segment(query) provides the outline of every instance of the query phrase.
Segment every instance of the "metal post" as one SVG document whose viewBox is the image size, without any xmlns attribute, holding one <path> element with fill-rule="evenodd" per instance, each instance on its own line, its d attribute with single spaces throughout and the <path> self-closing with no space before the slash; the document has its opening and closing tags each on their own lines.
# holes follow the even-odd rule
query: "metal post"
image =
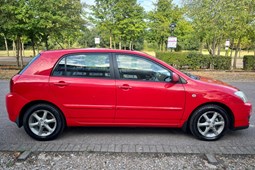
<svg viewBox="0 0 255 170">
<path fill-rule="evenodd" d="M 171 23 L 169 26 L 170 28 L 170 32 L 171 36 L 174 36 L 174 30 L 176 26 L 176 24 L 175 23 Z M 173 49 L 174 48 L 171 48 L 171 53 Z"/>
</svg>

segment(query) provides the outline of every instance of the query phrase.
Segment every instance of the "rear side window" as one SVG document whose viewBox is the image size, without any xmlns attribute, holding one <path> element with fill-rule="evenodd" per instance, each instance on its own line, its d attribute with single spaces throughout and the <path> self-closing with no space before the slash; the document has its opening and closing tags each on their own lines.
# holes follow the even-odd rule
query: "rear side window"
<svg viewBox="0 0 255 170">
<path fill-rule="evenodd" d="M 26 69 L 35 61 L 39 58 L 41 54 L 40 53 L 34 57 L 23 69 L 18 72 L 18 74 L 23 74 L 21 73 L 25 72 Z"/>
<path fill-rule="evenodd" d="M 55 68 L 53 72 L 53 76 L 62 76 L 79 77 L 83 77 L 106 78 L 110 78 L 110 68 L 109 55 L 107 54 L 76 54 L 72 55 L 69 55 L 62 58 Z"/>
</svg>

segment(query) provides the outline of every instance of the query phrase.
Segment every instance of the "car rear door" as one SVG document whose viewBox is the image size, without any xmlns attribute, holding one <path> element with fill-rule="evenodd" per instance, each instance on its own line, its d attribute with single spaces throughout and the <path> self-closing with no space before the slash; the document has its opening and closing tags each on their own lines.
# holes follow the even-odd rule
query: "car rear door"
<svg viewBox="0 0 255 170">
<path fill-rule="evenodd" d="M 185 94 L 183 85 L 180 83 L 171 83 L 171 71 L 162 66 L 154 61 L 145 58 L 141 56 L 136 56 L 128 54 L 116 54 L 114 58 L 115 62 L 117 80 L 116 81 L 116 92 L 117 100 L 115 122 L 121 124 L 133 125 L 166 126 L 176 126 L 179 122 L 183 114 L 185 103 Z"/>
<path fill-rule="evenodd" d="M 84 53 L 82 54 L 73 54 L 65 56 L 59 61 L 55 68 L 49 81 L 50 83 L 50 89 L 56 100 L 61 106 L 64 110 L 63 111 L 68 119 L 68 123 L 72 125 L 77 125 L 102 124 L 112 123 L 114 118 L 116 101 L 115 80 L 114 81 L 113 70 L 111 64 L 111 58 L 110 54 L 106 53 Z"/>
</svg>

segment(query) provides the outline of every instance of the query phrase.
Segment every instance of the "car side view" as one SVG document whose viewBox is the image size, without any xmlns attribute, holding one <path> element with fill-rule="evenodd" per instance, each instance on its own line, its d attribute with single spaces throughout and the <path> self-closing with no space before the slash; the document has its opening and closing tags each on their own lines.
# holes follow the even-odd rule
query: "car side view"
<svg viewBox="0 0 255 170">
<path fill-rule="evenodd" d="M 135 51 L 107 49 L 72 49 L 68 50 L 61 50 L 45 51 L 36 56 L 28 65 L 10 80 L 10 93 L 6 95 L 6 105 L 10 121 L 17 123 L 18 127 L 23 126 L 28 135 L 37 140 L 51 140 L 57 138 L 63 131 L 65 127 L 79 126 L 148 127 L 175 127 L 190 131 L 197 138 L 203 140 L 211 141 L 219 139 L 229 130 L 245 129 L 249 127 L 249 120 L 251 115 L 252 105 L 248 102 L 244 93 L 236 88 L 219 81 L 184 73 L 176 69 L 162 61 L 143 53 Z"/>
</svg>

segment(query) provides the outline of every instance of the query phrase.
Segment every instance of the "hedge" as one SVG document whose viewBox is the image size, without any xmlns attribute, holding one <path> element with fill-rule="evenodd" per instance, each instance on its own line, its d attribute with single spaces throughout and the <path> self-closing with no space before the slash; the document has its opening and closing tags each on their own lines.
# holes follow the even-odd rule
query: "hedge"
<svg viewBox="0 0 255 170">
<path fill-rule="evenodd" d="M 231 58 L 229 57 L 221 56 L 217 56 L 203 55 L 199 53 L 195 52 L 189 53 L 191 52 L 156 52 L 156 57 L 161 60 L 162 60 L 175 67 L 180 69 L 184 68 L 193 69 L 207 69 L 211 68 L 219 70 L 229 70 L 231 67 Z"/>
<path fill-rule="evenodd" d="M 243 58 L 243 69 L 246 70 L 255 70 L 255 56 L 249 55 L 245 55 Z"/>
</svg>

